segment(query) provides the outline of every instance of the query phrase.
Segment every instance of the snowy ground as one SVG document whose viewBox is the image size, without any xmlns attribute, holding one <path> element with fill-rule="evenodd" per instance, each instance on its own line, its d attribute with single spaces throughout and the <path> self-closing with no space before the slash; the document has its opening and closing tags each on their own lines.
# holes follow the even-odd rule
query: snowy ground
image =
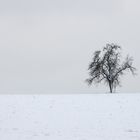
<svg viewBox="0 0 140 140">
<path fill-rule="evenodd" d="M 140 140 L 140 94 L 85 94 L 65 95 L 59 94 L 61 95 L 0 95 L 0 139 L 3 140 Z"/>
</svg>

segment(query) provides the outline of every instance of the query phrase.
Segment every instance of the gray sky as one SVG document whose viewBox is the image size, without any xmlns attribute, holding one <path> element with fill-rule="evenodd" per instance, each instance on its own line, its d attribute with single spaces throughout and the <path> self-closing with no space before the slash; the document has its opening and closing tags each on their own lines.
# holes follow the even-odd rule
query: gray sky
<svg viewBox="0 0 140 140">
<path fill-rule="evenodd" d="M 107 43 L 116 43 L 122 46 L 124 55 L 129 54 L 133 56 L 134 60 L 134 66 L 138 69 L 137 73 L 139 73 L 140 63 L 139 59 L 140 51 L 139 47 L 140 43 L 139 39 L 140 35 L 140 7 L 139 9 L 140 1 L 138 0 L 66 0 L 26 0 L 22 1 L 18 0 L 0 0 L 0 93 L 85 93 L 108 92 L 108 88 L 101 85 L 97 86 L 88 87 L 84 81 L 88 77 L 87 70 L 88 65 L 91 60 L 94 51 L 102 48 Z M 129 74 L 122 77 L 122 87 L 118 88 L 118 92 L 140 92 L 140 76 L 138 75 L 134 77 Z"/>
</svg>

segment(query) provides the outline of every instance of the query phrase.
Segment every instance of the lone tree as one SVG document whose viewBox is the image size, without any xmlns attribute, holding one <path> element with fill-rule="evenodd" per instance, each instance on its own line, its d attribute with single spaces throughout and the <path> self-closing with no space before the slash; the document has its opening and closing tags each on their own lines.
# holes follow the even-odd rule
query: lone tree
<svg viewBox="0 0 140 140">
<path fill-rule="evenodd" d="M 89 65 L 88 69 L 89 71 L 89 76 L 91 76 L 87 79 L 86 80 L 86 81 L 90 86 L 93 82 L 98 83 L 99 83 L 103 81 L 109 86 L 110 92 L 111 93 L 113 92 L 116 87 L 120 85 L 120 78 L 124 73 L 127 70 L 129 70 L 134 76 L 136 68 L 135 69 L 132 65 L 133 59 L 127 55 L 127 56 L 124 62 L 121 63 L 121 56 L 120 51 L 121 47 L 115 44 L 105 44 L 107 45 L 103 48 L 102 52 L 100 51 L 95 51 L 94 54 L 92 61 Z"/>
</svg>

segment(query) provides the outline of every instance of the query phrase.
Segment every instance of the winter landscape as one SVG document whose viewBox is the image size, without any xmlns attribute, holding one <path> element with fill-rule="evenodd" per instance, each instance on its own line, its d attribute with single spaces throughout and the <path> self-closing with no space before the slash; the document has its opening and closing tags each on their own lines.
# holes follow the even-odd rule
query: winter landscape
<svg viewBox="0 0 140 140">
<path fill-rule="evenodd" d="M 140 0 L 0 0 L 0 140 L 140 140 L 140 48 Z"/>
<path fill-rule="evenodd" d="M 51 95 L 2 95 L 0 97 L 0 139 L 5 140 L 54 140 L 140 140 L 140 108 L 139 110 L 140 102 L 140 94 L 132 93 L 134 94 L 119 94 L 69 94 L 65 95 L 63 94 L 55 95 L 57 94 Z"/>
</svg>

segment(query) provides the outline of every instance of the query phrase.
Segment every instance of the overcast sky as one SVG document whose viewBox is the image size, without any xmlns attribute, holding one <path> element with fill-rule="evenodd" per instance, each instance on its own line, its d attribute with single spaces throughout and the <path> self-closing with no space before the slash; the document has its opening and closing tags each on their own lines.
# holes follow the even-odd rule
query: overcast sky
<svg viewBox="0 0 140 140">
<path fill-rule="evenodd" d="M 87 69 L 88 65 L 91 60 L 93 52 L 103 47 L 107 43 L 116 43 L 122 47 L 124 55 L 129 54 L 134 57 L 134 66 L 138 69 L 137 73 L 139 73 L 140 65 L 140 7 L 139 9 L 140 1 L 138 0 L 21 0 L 0 0 L 0 93 L 85 93 L 108 92 L 108 88 L 104 86 L 93 86 L 89 88 L 84 81 L 88 77 L 88 73 Z M 135 77 L 128 73 L 122 79 L 122 87 L 117 90 L 119 92 L 140 92 L 140 76 L 138 75 Z"/>
</svg>

